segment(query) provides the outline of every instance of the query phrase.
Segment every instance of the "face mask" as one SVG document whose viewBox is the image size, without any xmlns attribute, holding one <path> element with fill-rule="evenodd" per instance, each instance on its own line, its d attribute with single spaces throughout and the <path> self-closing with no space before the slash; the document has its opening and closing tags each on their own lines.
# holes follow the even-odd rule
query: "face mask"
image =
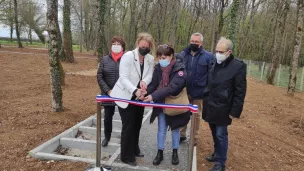
<svg viewBox="0 0 304 171">
<path fill-rule="evenodd" d="M 150 52 L 150 48 L 139 48 L 138 50 L 141 55 L 144 56 Z"/>
<path fill-rule="evenodd" d="M 122 46 L 120 45 L 112 45 L 111 49 L 112 51 L 112 52 L 116 53 L 120 53 L 122 50 Z"/>
<path fill-rule="evenodd" d="M 160 61 L 159 59 L 159 63 L 161 67 L 167 67 L 170 63 L 170 61 L 165 59 L 161 59 Z"/>
<path fill-rule="evenodd" d="M 224 54 L 216 53 L 216 55 L 217 63 L 221 64 L 222 62 L 226 60 L 227 56 Z"/>
<path fill-rule="evenodd" d="M 191 51 L 196 52 L 199 50 L 199 45 L 197 44 L 190 44 L 190 47 Z"/>
</svg>

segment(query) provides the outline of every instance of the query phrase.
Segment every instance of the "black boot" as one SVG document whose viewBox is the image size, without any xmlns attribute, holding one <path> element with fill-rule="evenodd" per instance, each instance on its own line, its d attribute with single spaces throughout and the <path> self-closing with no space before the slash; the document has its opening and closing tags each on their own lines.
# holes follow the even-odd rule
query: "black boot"
<svg viewBox="0 0 304 171">
<path fill-rule="evenodd" d="M 177 149 L 173 149 L 172 158 L 172 164 L 175 165 L 179 164 L 179 160 L 178 153 Z"/>
<path fill-rule="evenodd" d="M 157 155 L 153 161 L 153 165 L 159 165 L 160 163 L 163 159 L 163 150 L 160 150 L 159 148 Z"/>
<path fill-rule="evenodd" d="M 109 141 L 110 141 L 110 138 L 105 138 L 102 142 L 102 147 L 106 147 L 107 146 Z"/>
<path fill-rule="evenodd" d="M 210 162 L 215 162 L 215 153 L 211 154 L 211 155 L 206 157 L 205 159 Z"/>
</svg>

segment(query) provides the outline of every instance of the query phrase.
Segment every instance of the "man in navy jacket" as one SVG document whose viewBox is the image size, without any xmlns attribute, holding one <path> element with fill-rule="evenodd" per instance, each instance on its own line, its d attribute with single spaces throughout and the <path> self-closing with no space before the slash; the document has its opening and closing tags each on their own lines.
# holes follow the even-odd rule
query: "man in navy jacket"
<svg viewBox="0 0 304 171">
<path fill-rule="evenodd" d="M 187 74 L 186 85 L 189 99 L 191 103 L 197 105 L 199 109 L 199 115 L 195 118 L 197 125 L 197 129 L 195 135 L 195 145 L 197 144 L 199 128 L 200 119 L 202 115 L 202 110 L 203 92 L 206 87 L 207 76 L 208 70 L 208 65 L 214 58 L 213 54 L 203 49 L 203 37 L 201 33 L 193 33 L 190 39 L 190 45 L 181 52 L 180 56 L 184 63 L 186 67 Z M 187 125 L 181 129 L 181 133 L 180 142 L 186 140 L 186 135 Z"/>
</svg>

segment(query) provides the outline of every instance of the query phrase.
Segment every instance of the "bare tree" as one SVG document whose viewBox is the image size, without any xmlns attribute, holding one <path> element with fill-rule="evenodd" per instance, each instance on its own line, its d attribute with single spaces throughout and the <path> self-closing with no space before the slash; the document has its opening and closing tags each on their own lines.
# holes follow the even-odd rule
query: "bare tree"
<svg viewBox="0 0 304 171">
<path fill-rule="evenodd" d="M 279 56 L 280 54 L 278 53 L 280 48 L 281 48 L 282 38 L 284 36 L 283 34 L 285 30 L 287 16 L 289 11 L 290 7 L 291 0 L 285 0 L 285 2 L 283 4 L 283 12 L 280 11 L 280 8 L 278 8 L 277 15 L 280 21 L 277 20 L 277 25 L 275 28 L 274 43 L 272 53 L 273 55 L 272 62 L 269 75 L 267 79 L 267 83 L 270 84 L 274 84 L 274 79 L 275 75 L 279 62 Z M 281 4 L 277 5 L 280 6 Z"/>
<path fill-rule="evenodd" d="M 18 16 L 18 7 L 17 0 L 14 0 L 14 4 L 15 18 L 15 25 L 17 38 L 18 42 L 18 46 L 19 48 L 23 48 L 20 37 L 19 29 Z"/>
<path fill-rule="evenodd" d="M 76 62 L 75 61 L 73 54 L 72 41 L 71 26 L 70 13 L 71 1 L 69 0 L 64 0 L 63 13 L 63 48 L 65 53 L 65 57 L 68 62 L 72 63 Z"/>
<path fill-rule="evenodd" d="M 59 66 L 60 62 L 58 52 L 58 35 L 57 31 L 58 15 L 58 1 L 56 0 L 47 0 L 47 27 L 49 38 L 49 50 L 50 62 L 49 60 L 50 68 L 50 78 L 52 97 L 52 110 L 55 112 L 63 111 L 62 95 L 62 91 L 60 81 L 60 70 Z"/>
<path fill-rule="evenodd" d="M 98 17 L 99 19 L 99 29 L 98 33 L 99 37 L 98 46 L 98 58 L 100 59 L 104 54 L 105 37 L 105 28 L 104 30 L 105 24 L 106 7 L 107 1 L 105 0 L 97 0 L 98 3 L 99 1 L 99 11 L 98 9 L 99 13 Z"/>
<path fill-rule="evenodd" d="M 297 3 L 296 22 L 297 23 L 295 37 L 294 48 L 293 57 L 291 63 L 290 73 L 288 89 L 287 93 L 292 96 L 294 96 L 294 94 L 296 87 L 296 78 L 298 66 L 299 57 L 301 48 L 302 38 L 302 33 L 304 18 L 303 13 L 304 11 L 302 11 L 302 15 L 301 13 L 299 18 L 299 13 L 300 9 L 303 4 L 303 0 L 298 0 Z"/>
</svg>

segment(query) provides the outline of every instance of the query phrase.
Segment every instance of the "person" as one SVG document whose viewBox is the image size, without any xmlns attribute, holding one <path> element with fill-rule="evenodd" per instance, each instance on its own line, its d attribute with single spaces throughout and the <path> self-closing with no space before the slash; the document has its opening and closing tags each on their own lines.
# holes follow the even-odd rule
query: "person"
<svg viewBox="0 0 304 171">
<path fill-rule="evenodd" d="M 186 74 L 185 67 L 182 61 L 175 59 L 174 53 L 174 49 L 166 44 L 158 47 L 156 55 L 157 55 L 159 63 L 155 67 L 152 81 L 149 85 L 147 91 L 148 96 L 145 97 L 145 102 L 152 102 L 164 103 L 166 97 L 171 96 L 175 96 L 181 93 L 183 89 L 186 85 Z M 166 115 L 161 108 L 154 108 L 150 120 L 151 124 L 157 116 L 158 118 L 158 126 L 157 141 L 158 151 L 156 156 L 153 161 L 153 165 L 159 165 L 163 159 L 163 152 L 165 144 L 167 128 L 170 127 L 172 132 L 172 147 L 173 151 L 172 156 L 172 164 L 176 166 L 179 162 L 178 152 L 180 137 L 180 127 L 186 125 L 190 119 L 190 112 L 183 113 L 179 115 L 173 116 Z"/>
<path fill-rule="evenodd" d="M 232 53 L 233 43 L 228 39 L 221 37 L 216 46 L 216 59 L 209 66 L 208 85 L 204 92 L 205 96 L 203 106 L 203 119 L 208 122 L 211 130 L 214 142 L 214 153 L 206 158 L 209 162 L 215 162 L 215 165 L 211 169 L 211 171 L 225 171 L 225 163 L 227 158 L 228 144 L 228 131 L 227 127 L 231 124 L 233 118 L 239 118 L 243 109 L 245 94 L 246 96 L 246 64 L 241 60 L 234 57 Z"/>
<path fill-rule="evenodd" d="M 196 145 L 198 141 L 198 137 L 200 121 L 202 114 L 203 92 L 206 86 L 207 75 L 208 71 L 208 65 L 214 58 L 213 54 L 203 49 L 203 35 L 200 33 L 192 33 L 190 40 L 190 45 L 181 52 L 180 55 L 182 59 L 186 66 L 187 76 L 187 86 L 186 84 L 189 99 L 190 103 L 198 106 L 199 112 L 196 118 L 191 118 L 196 120 L 197 125 L 195 133 L 194 144 Z M 181 130 L 180 142 L 186 141 L 186 136 L 187 124 Z"/>
<path fill-rule="evenodd" d="M 125 46 L 126 46 L 124 39 L 122 37 L 114 36 L 111 40 L 111 49 L 110 54 L 105 56 L 101 58 L 101 60 L 99 64 L 97 75 L 97 80 L 102 93 L 102 94 L 107 95 L 109 95 L 119 77 L 119 68 L 120 60 L 125 50 Z M 111 138 L 112 128 L 112 124 L 113 116 L 115 112 L 115 104 L 111 103 L 106 103 L 108 104 L 104 104 L 104 133 L 105 137 L 103 141 L 102 140 L 102 145 L 103 147 L 107 146 Z"/>
<path fill-rule="evenodd" d="M 110 95 L 112 97 L 135 100 L 143 99 L 143 98 L 146 93 L 147 85 L 151 83 L 154 65 L 154 57 L 148 53 L 151 51 L 154 51 L 155 47 L 153 38 L 150 34 L 146 33 L 140 33 L 137 38 L 136 43 L 136 49 L 126 52 L 122 57 L 119 70 L 119 78 L 114 87 Z M 144 111 L 144 107 L 126 103 L 122 102 L 115 102 L 118 106 L 122 121 L 121 146 L 121 161 L 130 165 L 136 166 L 136 162 L 135 157 L 141 157 L 145 156 L 141 153 L 139 146 L 139 138 L 140 132 L 143 116 Z"/>
</svg>

